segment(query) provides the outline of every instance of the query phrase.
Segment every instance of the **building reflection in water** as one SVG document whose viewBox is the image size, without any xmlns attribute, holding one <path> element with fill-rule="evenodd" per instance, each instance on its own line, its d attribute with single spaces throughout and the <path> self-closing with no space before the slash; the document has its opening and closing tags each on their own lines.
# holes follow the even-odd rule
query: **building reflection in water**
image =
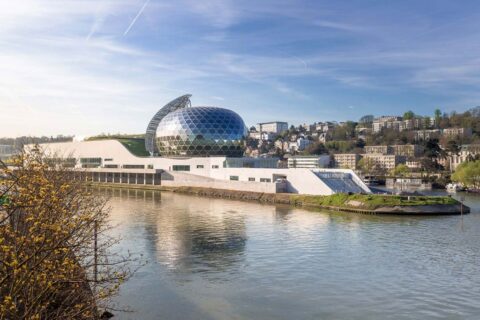
<svg viewBox="0 0 480 320">
<path fill-rule="evenodd" d="M 247 239 L 245 221 L 245 216 L 237 211 L 242 209 L 242 203 L 238 202 L 181 195 L 175 193 L 126 189 L 101 189 L 100 192 L 111 197 L 111 205 L 119 221 L 134 220 L 144 228 L 147 251 L 151 251 L 151 258 L 177 272 L 203 272 L 232 271 L 231 269 L 242 264 Z M 134 206 L 131 205 L 131 199 L 135 199 Z M 119 213 L 122 217 L 118 217 Z"/>
</svg>

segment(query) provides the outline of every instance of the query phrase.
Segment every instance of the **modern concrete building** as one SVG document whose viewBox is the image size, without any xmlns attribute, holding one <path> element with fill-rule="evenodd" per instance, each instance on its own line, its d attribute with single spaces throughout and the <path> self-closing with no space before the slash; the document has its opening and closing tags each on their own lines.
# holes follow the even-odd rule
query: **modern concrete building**
<svg viewBox="0 0 480 320">
<path fill-rule="evenodd" d="M 141 157 L 134 156 L 123 144 L 116 140 L 106 140 L 43 144 L 39 147 L 51 158 L 60 159 L 78 171 L 80 176 L 90 181 L 103 183 L 139 184 L 173 186 L 188 186 L 269 193 L 285 192 L 302 194 L 327 195 L 341 192 L 370 193 L 369 189 L 351 169 L 278 168 L 278 158 L 255 158 L 241 157 L 244 150 L 243 138 L 247 133 L 242 119 L 231 110 L 212 107 L 192 107 L 184 103 L 191 96 L 187 95 L 176 99 L 167 106 L 174 106 L 169 113 L 159 112 L 149 126 L 150 138 L 154 128 L 158 128 L 154 135 L 157 149 L 152 148 L 151 141 L 145 144 L 151 154 L 159 152 L 161 156 Z M 280 125 L 276 123 L 271 129 L 282 130 Z M 26 149 L 33 149 L 31 144 Z"/>
<path fill-rule="evenodd" d="M 348 153 L 346 154 L 334 154 L 333 157 L 333 166 L 336 168 L 341 168 L 354 170 L 357 169 L 358 163 L 360 159 L 361 158 L 359 154 L 352 153 Z"/>
</svg>

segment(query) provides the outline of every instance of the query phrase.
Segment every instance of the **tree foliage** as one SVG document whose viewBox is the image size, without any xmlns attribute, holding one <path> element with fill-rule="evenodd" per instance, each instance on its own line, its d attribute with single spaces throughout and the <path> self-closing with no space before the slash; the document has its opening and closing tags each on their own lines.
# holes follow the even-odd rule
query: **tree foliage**
<svg viewBox="0 0 480 320">
<path fill-rule="evenodd" d="M 128 257 L 123 257 L 112 254 L 110 248 L 117 241 L 108 237 L 104 232 L 110 228 L 107 222 L 106 200 L 92 193 L 78 174 L 46 159 L 41 153 L 34 152 L 16 157 L 14 170 L 4 165 L 0 168 L 2 175 L 0 182 L 0 198 L 7 199 L 0 208 L 0 319 L 98 319 L 100 309 L 109 307 L 109 300 L 129 274 L 127 266 Z"/>
<path fill-rule="evenodd" d="M 475 161 L 467 162 L 460 164 L 452 176 L 453 181 L 461 183 L 467 187 L 475 188 L 476 189 L 480 189 L 480 159 Z"/>
<path fill-rule="evenodd" d="M 397 177 L 403 177 L 407 176 L 410 172 L 410 168 L 404 164 L 400 164 L 395 167 L 395 168 L 391 170 L 391 175 Z"/>
</svg>

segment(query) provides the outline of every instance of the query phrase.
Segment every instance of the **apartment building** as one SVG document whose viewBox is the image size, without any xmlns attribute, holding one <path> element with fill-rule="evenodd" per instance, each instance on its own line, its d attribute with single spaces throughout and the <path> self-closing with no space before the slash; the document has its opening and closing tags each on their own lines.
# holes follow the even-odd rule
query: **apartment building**
<svg viewBox="0 0 480 320">
<path fill-rule="evenodd" d="M 442 131 L 439 129 L 430 129 L 428 130 L 417 130 L 413 131 L 414 135 L 414 139 L 417 141 L 423 141 L 441 137 Z"/>
<path fill-rule="evenodd" d="M 407 144 L 405 145 L 394 145 L 390 146 L 392 149 L 392 154 L 400 156 L 411 157 L 419 157 L 423 155 L 423 147 L 420 145 Z"/>
<path fill-rule="evenodd" d="M 364 149 L 366 154 L 384 154 L 384 155 L 388 154 L 392 154 L 392 149 L 390 146 L 382 145 L 378 145 L 376 146 L 365 146 Z"/>
<path fill-rule="evenodd" d="M 275 121 L 273 122 L 258 123 L 255 127 L 257 132 L 267 132 L 279 134 L 283 132 L 288 130 L 288 123 L 286 122 Z"/>
<path fill-rule="evenodd" d="M 405 163 L 406 161 L 406 157 L 402 156 L 394 155 L 372 154 L 366 154 L 365 153 L 364 158 L 369 160 L 371 161 L 380 167 L 380 168 L 388 170 L 394 169 L 398 164 Z"/>
<path fill-rule="evenodd" d="M 350 169 L 354 170 L 357 169 L 359 160 L 360 160 L 360 156 L 359 154 L 351 153 L 347 153 L 343 154 L 334 154 L 333 157 L 333 166 L 336 168 L 341 168 Z"/>
<path fill-rule="evenodd" d="M 470 128 L 446 128 L 448 129 L 443 129 L 442 135 L 449 137 L 463 137 L 467 138 L 472 136 L 472 129 Z"/>
</svg>

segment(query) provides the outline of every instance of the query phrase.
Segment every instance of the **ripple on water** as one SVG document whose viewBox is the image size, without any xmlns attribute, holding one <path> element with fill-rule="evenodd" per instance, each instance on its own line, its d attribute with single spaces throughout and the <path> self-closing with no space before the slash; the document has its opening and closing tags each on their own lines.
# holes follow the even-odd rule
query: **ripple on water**
<svg viewBox="0 0 480 320">
<path fill-rule="evenodd" d="M 112 195 L 112 220 L 121 224 L 116 231 L 125 239 L 120 250 L 141 251 L 151 262 L 126 285 L 117 301 L 138 308 L 134 319 L 156 319 L 160 314 L 167 318 L 190 319 L 320 319 L 473 319 L 480 314 L 480 214 L 474 213 L 463 218 L 463 227 L 459 217 L 392 217 L 306 211 L 287 207 L 216 199 L 199 198 L 171 193 L 121 192 Z M 469 198 L 480 209 L 480 200 Z"/>
</svg>

